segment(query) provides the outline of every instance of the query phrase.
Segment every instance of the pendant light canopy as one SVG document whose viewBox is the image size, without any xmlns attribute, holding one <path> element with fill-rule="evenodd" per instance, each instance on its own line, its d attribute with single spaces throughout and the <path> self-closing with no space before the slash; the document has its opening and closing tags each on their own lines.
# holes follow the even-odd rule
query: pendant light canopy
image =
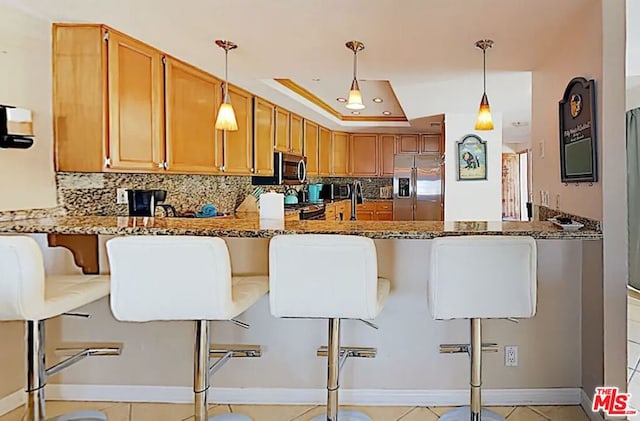
<svg viewBox="0 0 640 421">
<path fill-rule="evenodd" d="M 356 110 L 364 109 L 365 107 L 362 100 L 362 96 L 360 91 L 358 82 L 357 77 L 357 53 L 365 48 L 363 43 L 359 41 L 350 41 L 345 44 L 347 48 L 353 51 L 354 55 L 353 76 L 353 80 L 351 84 L 347 103 L 346 108 Z"/>
<path fill-rule="evenodd" d="M 215 126 L 216 129 L 221 130 L 234 131 L 238 130 L 237 122 L 233 108 L 229 100 L 228 93 L 228 51 L 237 48 L 237 44 L 227 40 L 216 40 L 216 45 L 225 50 L 225 71 L 224 94 L 223 101 L 219 108 Z"/>
<path fill-rule="evenodd" d="M 480 40 L 476 42 L 475 46 L 483 51 L 483 93 L 475 126 L 475 130 L 493 130 L 494 128 L 488 98 L 486 94 L 486 50 L 493 47 L 494 41 L 490 40 Z"/>
</svg>

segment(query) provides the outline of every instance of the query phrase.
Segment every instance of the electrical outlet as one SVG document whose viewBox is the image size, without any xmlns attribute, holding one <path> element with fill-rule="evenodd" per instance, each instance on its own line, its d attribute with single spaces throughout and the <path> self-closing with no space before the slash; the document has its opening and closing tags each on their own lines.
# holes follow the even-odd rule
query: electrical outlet
<svg viewBox="0 0 640 421">
<path fill-rule="evenodd" d="M 556 210 L 560 210 L 560 194 L 556 194 Z"/>
<path fill-rule="evenodd" d="M 514 345 L 515 346 L 505 346 L 505 365 L 513 367 L 518 366 L 518 347 Z"/>
<path fill-rule="evenodd" d="M 117 191 L 117 204 L 128 204 L 128 200 L 127 189 L 122 188 L 118 188 Z"/>
<path fill-rule="evenodd" d="M 544 158 L 545 154 L 545 148 L 544 141 L 540 140 L 538 146 L 539 158 Z"/>
</svg>

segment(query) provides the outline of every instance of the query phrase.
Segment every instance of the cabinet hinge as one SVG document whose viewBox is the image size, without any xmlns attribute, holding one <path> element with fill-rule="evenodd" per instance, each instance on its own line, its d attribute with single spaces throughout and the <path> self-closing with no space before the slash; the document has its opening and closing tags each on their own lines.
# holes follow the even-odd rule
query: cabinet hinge
<svg viewBox="0 0 640 421">
<path fill-rule="evenodd" d="M 103 40 L 106 42 L 110 41 L 109 40 L 109 32 L 107 31 L 105 31 L 103 36 Z"/>
<path fill-rule="evenodd" d="M 104 166 L 105 168 L 109 168 L 111 165 L 111 159 L 107 157 L 104 160 Z"/>
</svg>

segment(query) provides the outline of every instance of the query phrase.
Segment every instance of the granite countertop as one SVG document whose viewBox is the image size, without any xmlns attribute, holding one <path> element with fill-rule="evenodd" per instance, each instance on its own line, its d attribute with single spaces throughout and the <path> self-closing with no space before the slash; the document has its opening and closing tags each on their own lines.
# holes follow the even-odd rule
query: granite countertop
<svg viewBox="0 0 640 421">
<path fill-rule="evenodd" d="M 96 216 L 76 217 L 65 216 L 59 217 L 20 220 L 0 223 L 0 233 L 46 233 L 69 234 L 132 235 L 185 235 L 268 238 L 280 234 L 337 234 L 358 235 L 376 239 L 431 239 L 436 237 L 456 235 L 498 235 L 531 236 L 537 239 L 576 239 L 595 240 L 603 238 L 602 232 L 595 230 L 564 231 L 548 222 L 467 222 L 411 221 L 327 221 L 311 220 L 279 222 L 275 221 L 264 222 L 256 218 L 244 219 L 222 218 L 154 218 L 104 217 Z"/>
</svg>

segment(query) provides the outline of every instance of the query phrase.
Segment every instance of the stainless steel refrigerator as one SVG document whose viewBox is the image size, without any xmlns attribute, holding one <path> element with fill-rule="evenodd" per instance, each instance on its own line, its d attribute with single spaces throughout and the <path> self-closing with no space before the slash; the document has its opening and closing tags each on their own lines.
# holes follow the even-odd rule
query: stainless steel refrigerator
<svg viewBox="0 0 640 421">
<path fill-rule="evenodd" d="M 395 155 L 394 162 L 393 197 L 394 201 L 393 208 L 394 220 L 400 221 L 423 220 L 441 221 L 444 207 L 443 194 L 443 174 L 442 157 L 440 153 L 427 153 L 411 155 Z"/>
</svg>

